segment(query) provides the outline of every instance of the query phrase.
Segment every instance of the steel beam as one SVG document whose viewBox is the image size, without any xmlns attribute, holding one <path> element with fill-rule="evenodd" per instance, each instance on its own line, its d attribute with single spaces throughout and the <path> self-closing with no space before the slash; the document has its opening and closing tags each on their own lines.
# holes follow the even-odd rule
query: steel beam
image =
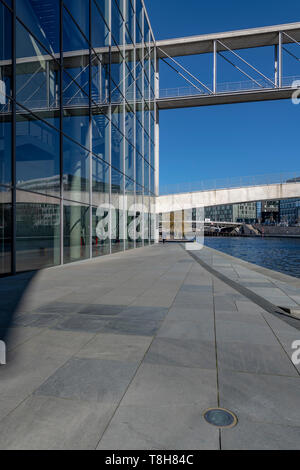
<svg viewBox="0 0 300 470">
<path fill-rule="evenodd" d="M 171 98 L 161 98 L 157 100 L 157 105 L 159 110 L 168 109 L 173 109 L 204 106 L 228 104 L 274 100 L 287 99 L 291 99 L 293 92 L 297 89 L 291 88 L 282 88 L 284 89 L 275 88 L 273 89 L 261 89 L 242 92 L 222 93 L 218 93 L 214 95 L 200 95 L 186 96 Z"/>
<path fill-rule="evenodd" d="M 217 46 L 218 44 L 216 40 L 214 40 L 214 44 L 213 61 L 213 93 L 216 94 L 217 92 Z"/>
<path fill-rule="evenodd" d="M 286 24 L 255 28 L 225 32 L 165 40 L 157 41 L 156 46 L 164 50 L 169 56 L 174 57 L 207 53 L 212 53 L 214 48 L 214 40 L 225 41 L 227 46 L 232 50 L 269 46 L 273 46 L 278 43 L 278 34 L 281 32 L 287 32 L 294 38 L 292 39 L 284 34 L 283 43 L 291 43 L 295 41 L 300 41 L 300 22 Z M 164 57 L 163 53 L 158 50 L 158 58 Z M 226 50 L 221 46 L 217 49 L 220 51 Z"/>
</svg>

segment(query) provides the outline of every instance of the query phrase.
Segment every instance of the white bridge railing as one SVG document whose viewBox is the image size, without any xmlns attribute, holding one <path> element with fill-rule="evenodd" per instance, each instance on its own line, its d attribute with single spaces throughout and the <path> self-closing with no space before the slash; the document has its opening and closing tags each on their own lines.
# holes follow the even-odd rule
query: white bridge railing
<svg viewBox="0 0 300 470">
<path fill-rule="evenodd" d="M 255 82 L 250 80 L 246 81 L 218 83 L 217 88 L 217 93 L 231 93 L 244 91 L 259 90 L 265 90 L 276 89 L 275 85 L 272 89 L 269 82 L 262 79 L 260 79 Z M 182 87 L 162 89 L 160 91 L 159 98 L 171 98 L 202 95 L 207 96 L 211 94 L 206 91 L 198 89 L 192 86 L 188 87 Z M 292 76 L 288 77 L 282 77 L 282 88 L 293 88 L 293 83 L 297 81 L 300 82 L 300 76 Z"/>
<path fill-rule="evenodd" d="M 298 182 L 300 185 L 300 168 L 299 171 L 287 172 L 275 174 L 260 175 L 236 177 L 219 179 L 215 179 L 175 184 L 161 185 L 160 190 L 160 196 L 165 195 L 183 193 L 206 191 L 224 189 L 228 189 L 246 187 L 276 184 L 293 183 Z"/>
</svg>

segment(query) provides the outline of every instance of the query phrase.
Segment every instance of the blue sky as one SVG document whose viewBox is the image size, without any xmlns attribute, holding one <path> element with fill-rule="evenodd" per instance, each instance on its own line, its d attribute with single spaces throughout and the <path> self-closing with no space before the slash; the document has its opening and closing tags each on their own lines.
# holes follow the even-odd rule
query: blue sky
<svg viewBox="0 0 300 470">
<path fill-rule="evenodd" d="M 160 111 L 160 185 L 192 182 L 210 179 L 296 171 L 300 170 L 299 129 L 300 123 L 300 105 L 295 107 L 290 100 Z M 145 0 L 156 40 L 162 39 L 270 25 L 300 21 L 300 2 L 296 0 L 253 0 L 249 2 L 238 0 L 209 2 L 200 0 Z M 211 58 L 207 56 L 195 56 L 176 59 L 207 85 L 211 83 Z M 240 51 L 241 55 L 273 79 L 273 48 L 262 48 L 258 50 Z M 219 58 L 218 67 L 218 78 L 220 82 L 228 82 L 243 81 L 248 79 Z M 161 65 L 161 88 L 184 87 L 189 85 L 167 66 Z M 283 76 L 300 76 L 300 64 L 284 52 L 283 69 Z M 300 46 L 295 44 L 288 49 L 300 58 Z M 242 65 L 244 71 L 251 71 Z"/>
</svg>

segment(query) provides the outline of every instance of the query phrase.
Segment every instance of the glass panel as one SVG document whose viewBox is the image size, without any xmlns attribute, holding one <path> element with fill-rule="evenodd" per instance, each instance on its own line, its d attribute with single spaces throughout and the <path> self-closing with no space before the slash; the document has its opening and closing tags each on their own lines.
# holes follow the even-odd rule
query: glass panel
<svg viewBox="0 0 300 470">
<path fill-rule="evenodd" d="M 0 187 L 0 275 L 6 274 L 11 271 L 11 210 L 11 192 L 5 188 Z"/>
<path fill-rule="evenodd" d="M 155 172 L 153 168 L 151 168 L 151 172 L 150 175 L 151 179 L 150 184 L 150 192 L 153 194 L 155 194 Z"/>
<path fill-rule="evenodd" d="M 93 156 L 92 165 L 93 172 L 92 175 L 92 179 L 93 205 L 98 206 L 102 204 L 109 204 L 109 166 L 104 162 L 96 157 Z"/>
<path fill-rule="evenodd" d="M 134 207 L 135 198 L 134 183 L 131 179 L 125 178 L 125 204 L 124 202 L 125 213 L 126 229 L 127 231 L 125 239 L 125 250 L 134 248 L 135 244 L 134 239 L 135 224 Z"/>
<path fill-rule="evenodd" d="M 126 43 L 129 44 L 134 42 L 134 12 L 131 0 L 125 0 L 125 6 L 126 26 L 125 34 L 126 36 Z"/>
<path fill-rule="evenodd" d="M 134 148 L 126 139 L 125 142 L 125 172 L 126 176 L 127 176 L 134 180 L 135 177 L 134 172 Z"/>
<path fill-rule="evenodd" d="M 63 76 L 63 100 L 64 106 L 72 106 L 76 107 L 81 106 L 89 106 L 89 82 L 88 71 L 84 65 L 85 59 L 83 56 L 80 61 L 78 59 L 77 63 L 78 67 L 72 69 L 69 67 L 67 72 L 64 71 Z M 82 81 L 80 86 L 74 78 L 79 79 L 77 80 Z M 79 62 L 82 62 L 82 67 L 79 66 Z"/>
<path fill-rule="evenodd" d="M 60 194 L 60 142 L 59 133 L 54 129 L 27 112 L 22 114 L 17 114 L 16 129 L 16 180 L 18 188 L 59 196 Z M 58 127 L 58 122 L 55 123 Z"/>
<path fill-rule="evenodd" d="M 88 203 L 89 201 L 89 152 L 69 139 L 64 138 L 63 143 L 63 168 L 64 166 L 63 176 L 64 198 L 70 200 Z"/>
<path fill-rule="evenodd" d="M 85 109 L 71 110 L 68 111 L 64 110 L 63 129 L 64 133 L 68 136 L 82 145 L 88 149 L 90 145 L 89 140 L 89 113 L 88 109 L 84 110 Z"/>
<path fill-rule="evenodd" d="M 109 175 L 109 166 L 104 162 L 93 156 L 92 166 L 93 170 L 92 176 L 93 200 L 93 205 L 98 207 L 93 209 L 92 215 L 93 217 L 93 232 L 92 236 L 93 242 L 93 256 L 98 256 L 110 253 L 109 226 L 109 212 L 110 208 L 109 204 L 110 200 Z"/>
<path fill-rule="evenodd" d="M 143 213 L 144 221 L 143 234 L 144 244 L 145 246 L 149 244 L 150 240 L 149 232 L 150 230 L 150 200 L 149 196 L 144 195 L 143 204 L 144 202 L 144 215 Z"/>
<path fill-rule="evenodd" d="M 108 16 L 109 18 L 109 0 L 92 0 L 92 19 L 91 17 L 92 25 L 92 46 L 95 48 L 104 46 L 108 44 L 109 36 L 109 32 L 107 26 L 109 23 Z"/>
<path fill-rule="evenodd" d="M 65 8 L 63 10 L 63 41 L 64 53 L 71 51 L 80 51 L 81 54 L 77 54 L 79 59 L 82 54 L 88 54 L 89 50 L 89 46 L 88 42 Z M 74 60 L 74 56 L 70 57 L 70 61 Z M 64 56 L 69 57 L 65 53 Z M 80 2 L 83 3 L 89 3 L 87 2 Z"/>
<path fill-rule="evenodd" d="M 111 202 L 112 206 L 112 212 L 111 217 L 112 225 L 111 242 L 111 246 L 112 252 L 123 251 L 124 249 L 124 186 L 124 182 L 123 175 L 112 168 L 112 198 Z"/>
<path fill-rule="evenodd" d="M 70 12 L 72 16 L 87 39 L 89 41 L 89 1 L 75 0 L 64 0 L 64 4 Z"/>
<path fill-rule="evenodd" d="M 112 56 L 111 69 L 111 102 L 116 103 L 122 101 L 123 97 L 122 91 L 124 82 L 123 79 L 123 61 L 124 59 L 121 53 L 117 52 L 113 52 L 111 58 Z"/>
<path fill-rule="evenodd" d="M 135 202 L 136 206 L 135 212 L 136 234 L 135 233 L 136 239 L 136 247 L 139 247 L 143 245 L 143 223 L 144 225 L 143 216 L 143 189 L 140 185 L 136 185 L 136 198 Z"/>
<path fill-rule="evenodd" d="M 144 135 L 142 126 L 138 120 L 136 120 L 136 147 L 137 151 L 141 154 L 143 154 L 143 143 Z"/>
<path fill-rule="evenodd" d="M 16 98 L 18 102 L 30 109 L 54 108 L 59 106 L 59 64 L 53 58 L 49 57 L 47 52 L 21 24 L 17 20 L 16 27 L 16 52 L 17 56 L 16 73 Z M 28 58 L 27 62 L 23 59 Z"/>
<path fill-rule="evenodd" d="M 11 65 L 12 51 L 11 37 L 12 31 L 12 16 L 8 9 L 0 2 L 0 23 L 1 27 L 0 42 L 0 59 L 1 63 L 0 68 L 0 106 L 7 104 L 7 97 L 11 95 L 11 77 L 12 69 Z M 1 61 L 5 61 L 4 63 Z"/>
<path fill-rule="evenodd" d="M 123 171 L 123 161 L 124 149 L 123 151 L 124 143 L 124 138 L 114 126 L 112 126 L 112 144 L 111 142 L 112 147 L 111 162 L 112 166 L 121 171 Z"/>
<path fill-rule="evenodd" d="M 111 16 L 112 14 L 111 21 L 111 31 L 113 39 L 114 43 L 119 46 L 123 44 L 123 19 L 119 9 L 119 4 L 120 3 L 115 0 L 111 0 Z"/>
<path fill-rule="evenodd" d="M 136 156 L 136 182 L 141 186 L 143 186 L 143 169 L 144 161 L 141 155 L 137 153 Z"/>
<path fill-rule="evenodd" d="M 108 226 L 109 216 L 109 209 L 96 208 L 92 207 L 92 221 L 93 225 L 92 232 L 93 250 L 92 251 L 93 257 L 96 257 L 106 255 L 110 253 L 110 247 Z M 103 232 L 106 232 L 107 236 L 103 237 Z"/>
<path fill-rule="evenodd" d="M 23 191 L 17 191 L 16 216 L 17 225 L 16 234 L 16 261 L 17 271 L 25 271 L 38 269 L 49 266 L 60 264 L 60 200 L 32 193 L 28 193 Z"/>
<path fill-rule="evenodd" d="M 64 58 L 63 91 L 65 105 L 89 105 L 89 44 L 65 8 L 63 14 L 63 36 Z M 87 2 L 81 2 L 86 4 L 86 6 L 83 5 L 83 9 L 87 8 Z M 76 54 L 69 54 L 70 51 L 76 51 Z M 81 20 L 85 22 L 85 19 Z"/>
<path fill-rule="evenodd" d="M 142 100 L 143 98 L 143 84 L 144 79 L 143 64 L 143 50 L 141 49 L 137 49 L 136 54 L 136 96 L 137 100 Z"/>
<path fill-rule="evenodd" d="M 145 131 L 144 136 L 144 156 L 145 160 L 149 162 L 150 158 L 149 157 L 149 138 L 147 134 L 146 133 Z"/>
<path fill-rule="evenodd" d="M 11 184 L 11 113 L 1 114 L 0 112 L 0 184 Z"/>
<path fill-rule="evenodd" d="M 148 193 L 149 187 L 149 166 L 147 162 L 145 160 L 144 162 L 144 187 L 146 192 Z"/>
<path fill-rule="evenodd" d="M 90 210 L 89 206 L 84 206 L 79 204 L 68 202 L 64 202 L 64 262 L 67 263 L 88 258 L 89 256 L 89 210 Z"/>
<path fill-rule="evenodd" d="M 59 11 L 59 0 L 16 0 L 16 13 L 28 28 L 38 39 L 51 53 L 55 53 L 59 52 L 59 35 L 58 20 L 60 16 Z"/>
<path fill-rule="evenodd" d="M 124 132 L 124 106 L 122 105 L 118 105 L 120 106 L 112 106 L 112 114 L 111 118 L 112 122 L 117 129 L 123 134 Z"/>
<path fill-rule="evenodd" d="M 108 163 L 110 159 L 109 154 L 110 130 L 110 122 L 108 118 L 107 118 L 105 114 L 96 114 L 95 109 L 92 120 L 92 149 L 93 153 Z"/>
<path fill-rule="evenodd" d="M 109 98 L 109 64 L 101 61 L 97 54 L 91 57 L 92 67 L 92 94 L 91 98 L 95 104 L 101 104 L 107 102 Z"/>
<path fill-rule="evenodd" d="M 136 31 L 136 42 L 137 44 L 142 42 L 143 34 L 143 6 L 141 0 L 136 0 L 136 16 L 137 20 Z"/>
<path fill-rule="evenodd" d="M 132 107 L 128 105 L 126 105 L 125 122 L 125 134 L 127 138 L 132 145 L 134 145 L 134 133 L 135 119 L 134 112 Z"/>
</svg>

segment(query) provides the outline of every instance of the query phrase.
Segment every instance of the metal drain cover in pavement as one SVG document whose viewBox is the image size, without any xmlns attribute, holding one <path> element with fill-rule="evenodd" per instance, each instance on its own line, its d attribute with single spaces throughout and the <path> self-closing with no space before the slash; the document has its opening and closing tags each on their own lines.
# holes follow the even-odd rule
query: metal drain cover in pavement
<svg viewBox="0 0 300 470">
<path fill-rule="evenodd" d="M 237 418 L 233 413 L 228 410 L 220 408 L 213 408 L 205 411 L 203 415 L 205 420 L 210 424 L 215 426 L 218 427 L 225 427 L 230 428 L 234 427 L 237 423 Z"/>
</svg>

